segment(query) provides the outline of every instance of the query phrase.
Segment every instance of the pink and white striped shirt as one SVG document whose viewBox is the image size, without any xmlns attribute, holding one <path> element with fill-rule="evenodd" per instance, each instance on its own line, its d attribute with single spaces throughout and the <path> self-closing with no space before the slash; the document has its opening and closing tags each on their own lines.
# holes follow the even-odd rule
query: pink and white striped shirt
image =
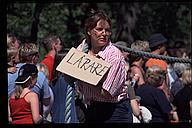
<svg viewBox="0 0 192 128">
<path fill-rule="evenodd" d="M 76 83 L 79 88 L 80 91 L 84 94 L 85 102 L 85 103 L 89 104 L 91 100 L 97 101 L 108 102 L 117 102 L 127 97 L 126 85 L 124 84 L 126 79 L 127 74 L 125 68 L 125 61 L 120 50 L 114 46 L 113 46 L 111 42 L 109 42 L 109 44 L 100 51 L 99 52 L 96 56 L 101 58 L 112 65 L 111 68 L 110 68 L 106 78 L 102 84 L 102 90 L 103 89 L 105 94 L 103 96 L 101 93 L 101 88 L 100 88 L 96 86 L 101 86 L 101 85 L 94 86 L 79 80 Z M 76 48 L 81 51 L 85 46 L 86 45 L 85 40 Z"/>
</svg>

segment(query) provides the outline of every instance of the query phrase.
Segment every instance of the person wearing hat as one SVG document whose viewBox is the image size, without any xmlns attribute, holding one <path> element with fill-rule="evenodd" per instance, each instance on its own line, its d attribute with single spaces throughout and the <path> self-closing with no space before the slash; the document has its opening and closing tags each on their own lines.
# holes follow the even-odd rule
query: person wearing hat
<svg viewBox="0 0 192 128">
<path fill-rule="evenodd" d="M 36 65 L 38 61 L 39 57 L 39 51 L 37 45 L 36 45 L 33 43 L 25 43 L 21 45 L 19 49 L 19 57 L 20 63 L 19 63 L 16 65 L 17 71 L 16 73 L 8 73 L 8 99 L 13 92 L 14 92 L 15 88 L 15 81 L 18 76 L 18 72 L 21 67 L 26 64 L 34 64 Z M 43 72 L 38 72 L 38 75 L 36 84 L 31 90 L 37 94 L 41 105 L 40 104 L 40 108 L 42 105 L 48 106 L 50 104 L 50 100 L 51 96 L 50 94 L 48 80 Z M 43 109 L 41 107 L 40 111 L 42 113 L 43 113 Z"/>
<path fill-rule="evenodd" d="M 150 36 L 148 40 L 150 49 L 151 49 L 151 53 L 153 54 L 160 55 L 166 55 L 167 53 L 166 48 L 166 44 L 168 40 L 160 33 L 156 33 L 151 36 Z M 158 59 L 153 58 L 149 58 L 147 62 L 145 63 L 145 67 L 148 68 L 154 66 L 152 65 L 156 65 L 160 67 L 165 71 L 167 71 L 167 67 L 168 65 L 166 61 Z M 166 81 L 168 80 L 168 76 L 167 75 L 165 80 L 160 87 L 164 92 L 166 95 L 168 99 L 169 97 L 169 93 Z"/>
<path fill-rule="evenodd" d="M 9 111 L 9 119 L 13 119 L 8 121 L 13 124 L 27 124 L 40 123 L 40 122 L 42 119 L 41 115 L 39 113 L 39 103 L 38 96 L 35 92 L 31 91 L 31 88 L 35 86 L 37 79 L 37 77 L 38 71 L 36 66 L 32 64 L 25 64 L 19 69 L 18 76 L 15 82 L 16 86 L 14 91 L 11 95 L 9 102 L 10 108 Z"/>
<path fill-rule="evenodd" d="M 165 45 L 167 41 L 167 40 L 162 34 L 158 33 L 154 34 L 148 39 L 150 50 L 151 48 L 151 53 L 153 54 L 162 55 L 166 55 L 166 49 Z M 159 66 L 164 70 L 166 70 L 167 66 L 167 63 L 165 61 L 157 59 L 150 58 L 145 64 L 146 67 L 150 67 L 154 65 L 158 65 Z"/>
</svg>

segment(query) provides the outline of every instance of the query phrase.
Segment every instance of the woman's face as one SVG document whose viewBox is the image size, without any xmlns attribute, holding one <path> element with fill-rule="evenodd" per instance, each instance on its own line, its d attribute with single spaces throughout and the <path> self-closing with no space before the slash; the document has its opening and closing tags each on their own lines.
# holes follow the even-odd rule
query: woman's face
<svg viewBox="0 0 192 128">
<path fill-rule="evenodd" d="M 108 45 L 109 38 L 111 34 L 110 26 L 108 22 L 105 20 L 99 20 L 97 23 L 96 27 L 92 29 L 89 31 L 88 30 L 88 34 L 90 37 L 91 43 L 93 47 L 101 47 L 106 45 L 107 43 Z"/>
<path fill-rule="evenodd" d="M 56 52 L 60 52 L 62 47 L 61 44 L 61 40 L 59 39 L 57 39 L 57 41 L 54 46 L 54 47 L 56 51 Z"/>
</svg>

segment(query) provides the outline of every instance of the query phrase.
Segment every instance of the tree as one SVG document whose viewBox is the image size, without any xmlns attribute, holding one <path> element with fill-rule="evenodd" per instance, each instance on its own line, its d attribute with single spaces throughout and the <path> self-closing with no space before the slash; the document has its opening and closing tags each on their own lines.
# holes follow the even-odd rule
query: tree
<svg viewBox="0 0 192 128">
<path fill-rule="evenodd" d="M 118 2 L 120 3 L 51 3 L 47 4 L 37 3 L 9 3 L 7 6 L 7 29 L 17 36 L 22 42 L 26 39 L 30 39 L 32 42 L 36 42 L 41 44 L 41 40 L 44 36 L 46 34 L 51 32 L 60 35 L 62 41 L 62 45 L 67 48 L 76 47 L 84 36 L 84 20 L 87 16 L 91 9 L 97 9 L 106 11 L 112 20 L 112 34 L 111 38 L 112 42 L 115 42 L 121 40 L 131 43 L 136 40 L 140 39 L 143 40 L 147 40 L 150 35 L 155 32 L 161 32 L 169 41 L 168 47 L 173 47 L 176 40 L 184 40 L 186 46 L 191 46 L 191 4 L 187 3 L 161 2 L 134 2 L 124 3 Z"/>
<path fill-rule="evenodd" d="M 44 6 L 44 3 L 36 3 L 35 5 L 35 9 L 32 20 L 31 34 L 30 38 L 30 42 L 35 43 L 37 40 L 38 27 L 39 23 L 39 17 L 41 13 Z"/>
</svg>

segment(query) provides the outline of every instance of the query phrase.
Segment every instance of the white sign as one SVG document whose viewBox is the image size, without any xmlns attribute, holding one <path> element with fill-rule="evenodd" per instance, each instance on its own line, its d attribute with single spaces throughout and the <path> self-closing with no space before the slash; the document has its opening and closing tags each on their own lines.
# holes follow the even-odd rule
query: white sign
<svg viewBox="0 0 192 128">
<path fill-rule="evenodd" d="M 57 70 L 68 75 L 80 80 L 91 84 L 96 86 L 111 66 L 110 64 L 101 59 L 94 57 L 96 56 L 89 55 L 78 50 L 72 47 L 70 50 L 57 67 L 56 70 Z"/>
</svg>

